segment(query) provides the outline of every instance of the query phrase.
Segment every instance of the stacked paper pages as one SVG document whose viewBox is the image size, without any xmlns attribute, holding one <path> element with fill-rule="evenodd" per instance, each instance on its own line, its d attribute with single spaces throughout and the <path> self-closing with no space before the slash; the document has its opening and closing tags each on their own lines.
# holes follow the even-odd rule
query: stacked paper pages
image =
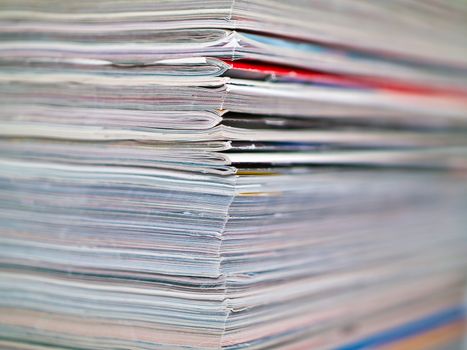
<svg viewBox="0 0 467 350">
<path fill-rule="evenodd" d="M 460 349 L 466 322 L 463 303 L 467 264 L 467 3 L 456 1 L 389 1 L 169 0 L 4 0 L 0 2 L 0 341 L 1 349 L 231 349 Z"/>
</svg>

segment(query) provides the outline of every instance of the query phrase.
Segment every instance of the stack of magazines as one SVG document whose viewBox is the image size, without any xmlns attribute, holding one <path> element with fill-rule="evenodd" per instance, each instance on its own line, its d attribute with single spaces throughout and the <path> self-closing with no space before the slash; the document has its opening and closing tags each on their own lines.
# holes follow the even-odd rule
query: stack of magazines
<svg viewBox="0 0 467 350">
<path fill-rule="evenodd" d="M 16 350 L 73 349 L 193 350 L 434 349 L 461 349 L 465 326 L 464 292 L 467 276 L 467 2 L 453 1 L 187 0 L 3 0 L 0 5 L 0 348 Z"/>
</svg>

